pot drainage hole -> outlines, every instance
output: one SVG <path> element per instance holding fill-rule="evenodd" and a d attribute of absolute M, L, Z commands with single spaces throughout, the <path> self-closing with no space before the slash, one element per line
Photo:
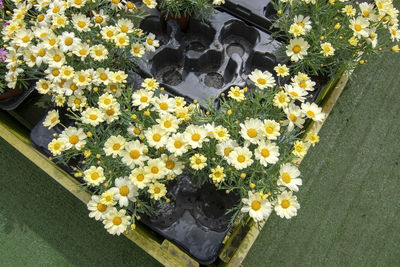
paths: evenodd
<path fill-rule="evenodd" d="M 167 84 L 172 85 L 177 85 L 181 83 L 183 79 L 182 80 L 182 76 L 176 69 L 172 69 L 167 71 L 162 75 L 162 81 Z"/>
<path fill-rule="evenodd" d="M 227 46 L 226 51 L 227 55 L 230 57 L 234 54 L 238 54 L 241 58 L 244 54 L 245 50 L 242 45 L 241 45 L 237 43 L 231 43 L 231 44 Z"/>
<path fill-rule="evenodd" d="M 218 73 L 214 72 L 207 74 L 204 79 L 204 84 L 209 87 L 220 88 L 222 88 L 224 84 L 224 80 L 223 76 Z"/>

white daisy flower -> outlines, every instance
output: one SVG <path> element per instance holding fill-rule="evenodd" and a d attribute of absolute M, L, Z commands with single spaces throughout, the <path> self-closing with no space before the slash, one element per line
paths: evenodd
<path fill-rule="evenodd" d="M 216 154 L 220 156 L 226 158 L 224 159 L 228 161 L 229 164 L 229 157 L 230 153 L 239 145 L 236 142 L 236 141 L 229 139 L 229 140 L 222 142 L 218 143 L 217 145 L 217 149 Z"/>
<path fill-rule="evenodd" d="M 117 102 L 114 103 L 106 108 L 102 109 L 104 112 L 104 117 L 106 122 L 109 123 L 114 122 L 112 121 L 118 120 L 120 115 L 121 115 L 120 106 L 121 105 Z"/>
<path fill-rule="evenodd" d="M 157 149 L 158 149 L 165 146 L 168 139 L 168 136 L 167 131 L 166 131 L 158 125 L 152 125 L 154 126 L 150 128 L 145 131 L 144 135 L 149 145 Z"/>
<path fill-rule="evenodd" d="M 233 86 L 229 88 L 231 89 L 230 90 L 227 96 L 237 101 L 238 102 L 240 102 L 246 99 L 245 96 L 245 90 L 243 89 L 241 89 L 237 86 Z"/>
<path fill-rule="evenodd" d="M 149 159 L 147 162 L 147 166 L 144 167 L 145 171 L 148 175 L 150 179 L 155 180 L 164 178 L 164 177 L 167 173 L 167 171 L 165 167 L 165 163 L 162 159 L 158 158 L 154 159 Z"/>
<path fill-rule="evenodd" d="M 180 122 L 175 116 L 168 113 L 163 113 L 165 114 L 160 114 L 160 118 L 156 120 L 160 127 L 164 130 L 170 133 L 176 132 L 179 127 L 179 124 Z"/>
<path fill-rule="evenodd" d="M 91 50 L 89 45 L 85 43 L 81 43 L 77 45 L 72 52 L 74 54 L 80 58 L 82 62 L 83 61 L 84 61 L 88 55 L 89 55 Z"/>
<path fill-rule="evenodd" d="M 108 138 L 104 145 L 104 147 L 103 149 L 106 155 L 107 156 L 111 156 L 114 158 L 115 158 L 121 154 L 124 150 L 126 142 L 126 140 L 123 136 L 119 135 L 117 136 L 112 136 Z"/>
<path fill-rule="evenodd" d="M 112 94 L 108 93 L 104 93 L 99 97 L 98 104 L 100 108 L 105 109 L 106 109 L 112 106 L 116 101 Z"/>
<path fill-rule="evenodd" d="M 190 159 L 190 167 L 194 169 L 195 170 L 200 170 L 207 166 L 207 159 L 204 155 L 196 153 Z"/>
<path fill-rule="evenodd" d="M 118 235 L 118 236 L 125 231 L 130 224 L 131 217 L 126 215 L 126 211 L 125 209 L 121 209 L 118 211 L 115 207 L 111 207 L 109 212 L 107 212 L 106 217 L 103 222 L 104 225 L 108 232 L 113 235 Z"/>
<path fill-rule="evenodd" d="M 254 144 L 258 143 L 262 136 L 261 130 L 263 126 L 262 120 L 251 118 L 251 119 L 244 121 L 246 122 L 240 124 L 241 129 L 240 133 L 243 138 L 248 141 Z"/>
<path fill-rule="evenodd" d="M 209 174 L 209 178 L 211 178 L 215 184 L 219 183 L 225 180 L 225 176 L 226 176 L 224 172 L 224 167 L 222 167 L 219 165 L 217 165 L 216 168 L 212 168 L 211 170 L 211 174 Z"/>
<path fill-rule="evenodd" d="M 297 200 L 297 197 L 293 195 L 291 191 L 287 192 L 288 191 L 285 191 L 281 193 L 281 194 L 277 196 L 276 203 L 274 209 L 278 216 L 288 219 L 297 215 L 297 211 L 300 207 L 300 205 Z"/>
<path fill-rule="evenodd" d="M 92 17 L 93 21 L 95 24 L 95 26 L 100 27 L 104 26 L 108 23 L 107 22 L 109 16 L 104 13 L 105 10 L 101 9 L 98 13 L 96 11 L 92 11 L 93 16 Z"/>
<path fill-rule="evenodd" d="M 316 84 L 317 83 L 313 82 L 307 74 L 300 72 L 298 72 L 291 80 L 293 86 L 297 86 L 307 91 L 314 91 L 314 87 Z"/>
<path fill-rule="evenodd" d="M 160 182 L 155 182 L 154 184 L 150 184 L 149 187 L 148 191 L 151 195 L 150 197 L 153 199 L 158 200 L 166 195 L 167 191 L 167 190 L 164 184 L 158 183 Z"/>
<path fill-rule="evenodd" d="M 274 143 L 269 141 L 264 141 L 264 140 L 260 142 L 258 146 L 254 151 L 255 158 L 258 159 L 263 166 L 266 167 L 270 164 L 275 164 L 279 159 L 279 155 L 280 155 L 279 151 L 279 147 Z"/>
<path fill-rule="evenodd" d="M 304 102 L 308 93 L 307 92 L 307 91 L 300 87 L 295 84 L 289 84 L 291 85 L 285 84 L 284 86 L 284 90 L 293 100 L 297 100 L 301 102 Z"/>
<path fill-rule="evenodd" d="M 63 51 L 58 49 L 52 49 L 46 53 L 46 61 L 49 65 L 51 67 L 57 68 L 61 68 L 64 64 L 66 61 Z"/>
<path fill-rule="evenodd" d="M 364 37 L 368 37 L 368 31 L 369 21 L 363 17 L 359 16 L 361 17 L 353 18 L 352 19 L 351 18 L 349 27 L 353 30 L 353 35 L 357 37 L 358 38 Z"/>
<path fill-rule="evenodd" d="M 310 103 L 306 102 L 308 103 L 303 103 L 301 104 L 301 108 L 304 114 L 309 118 L 315 121 L 321 122 L 322 121 L 325 119 L 325 115 L 322 111 L 322 108 L 317 105 L 318 104 L 312 103 Z"/>
<path fill-rule="evenodd" d="M 75 73 L 73 81 L 77 86 L 85 87 L 91 84 L 92 80 L 91 79 L 92 76 L 88 70 L 82 70 Z"/>
<path fill-rule="evenodd" d="M 275 106 L 282 109 L 287 107 L 290 101 L 290 99 L 286 93 L 286 92 L 282 90 L 275 94 L 273 101 L 274 106 Z"/>
<path fill-rule="evenodd" d="M 143 0 L 143 2 L 147 7 L 152 9 L 156 7 L 157 6 L 157 2 L 154 0 Z"/>
<path fill-rule="evenodd" d="M 51 155 L 56 156 L 61 155 L 61 154 L 65 149 L 66 148 L 65 144 L 65 140 L 61 138 L 56 138 L 58 139 L 53 139 L 48 145 L 48 150 L 53 154 Z"/>
<path fill-rule="evenodd" d="M 277 122 L 273 120 L 264 120 L 263 125 L 262 129 L 261 127 L 261 132 L 270 140 L 276 140 L 279 135 L 280 137 L 280 124 Z"/>
<path fill-rule="evenodd" d="M 126 207 L 129 205 L 129 201 L 134 202 L 136 201 L 136 197 L 138 196 L 138 192 L 136 186 L 133 185 L 128 177 L 123 177 L 125 178 L 120 177 L 122 178 L 116 178 L 115 181 L 115 187 L 110 188 L 110 190 L 114 192 L 114 196 L 115 200 L 117 200 L 120 207 Z"/>
<path fill-rule="evenodd" d="M 249 167 L 253 162 L 252 156 L 252 152 L 246 147 L 235 147 L 233 151 L 229 153 L 229 163 L 234 166 L 237 170 L 240 170 Z"/>
<path fill-rule="evenodd" d="M 61 78 L 68 81 L 73 79 L 75 74 L 75 71 L 73 67 L 67 65 L 63 65 L 60 69 L 61 74 Z M 70 83 L 72 82 L 71 80 Z"/>
<path fill-rule="evenodd" d="M 98 167 L 92 166 L 90 168 L 84 171 L 84 180 L 88 185 L 93 186 L 98 186 L 105 181 L 106 177 L 104 175 L 104 170 L 102 167 Z"/>
<path fill-rule="evenodd" d="M 300 107 L 297 106 L 293 104 L 290 104 L 286 109 L 285 107 L 284 111 L 287 117 L 288 118 L 284 121 L 283 126 L 288 126 L 288 130 L 289 132 L 293 130 L 294 128 L 294 126 L 296 126 L 301 129 L 302 128 L 305 121 L 303 112 L 301 111 Z"/>
<path fill-rule="evenodd" d="M 212 130 L 213 136 L 216 140 L 220 141 L 227 141 L 230 137 L 230 133 L 229 135 L 228 129 L 220 125 L 216 127 L 215 127 L 213 131 Z"/>
<path fill-rule="evenodd" d="M 279 179 L 276 183 L 280 186 L 285 186 L 289 189 L 296 192 L 300 189 L 297 187 L 302 185 L 302 180 L 298 177 L 300 176 L 300 172 L 296 166 L 290 163 L 286 163 L 281 165 L 279 175 Z"/>
<path fill-rule="evenodd" d="M 58 110 L 52 110 L 50 111 L 49 111 L 43 123 L 43 125 L 49 129 L 53 128 L 55 126 L 60 122 L 59 117 L 59 115 Z"/>
<path fill-rule="evenodd" d="M 335 50 L 332 45 L 332 44 L 328 42 L 325 42 L 320 45 L 321 47 L 321 53 L 326 57 L 335 55 L 334 54 Z"/>
<path fill-rule="evenodd" d="M 81 40 L 77 37 L 75 37 L 75 33 L 73 32 L 64 32 L 59 36 L 60 40 L 60 48 L 61 48 L 63 52 L 73 51 L 77 45 L 81 43 Z"/>
<path fill-rule="evenodd" d="M 362 2 L 364 3 L 360 3 L 359 6 L 361 13 L 362 16 L 368 20 L 372 21 L 376 21 L 378 18 L 378 17 L 375 10 L 374 9 L 374 5 L 372 4 L 366 3 L 368 2 Z"/>
<path fill-rule="evenodd" d="M 144 89 L 139 89 L 141 90 L 136 90 L 132 95 L 132 105 L 138 107 L 139 110 L 142 110 L 148 107 L 150 104 L 152 100 L 154 93 L 151 91 Z"/>
<path fill-rule="evenodd" d="M 166 155 L 162 155 L 161 158 L 163 158 L 165 163 L 165 167 L 167 170 L 167 175 L 172 175 L 177 176 L 181 174 L 182 174 L 184 167 L 184 163 L 180 161 L 179 161 L 177 157 L 173 155 L 168 156 Z"/>
<path fill-rule="evenodd" d="M 152 33 L 149 33 L 147 37 L 146 38 L 144 45 L 148 51 L 154 52 L 157 47 L 159 47 L 159 41 L 154 39 L 157 37 Z"/>
<path fill-rule="evenodd" d="M 291 39 L 289 43 L 286 47 L 287 48 L 286 53 L 287 56 L 290 57 L 291 61 L 297 62 L 298 61 L 302 59 L 308 54 L 307 51 L 308 50 L 310 46 L 307 41 L 306 41 L 302 38 L 294 38 L 296 39 Z"/>
<path fill-rule="evenodd" d="M 241 212 L 245 213 L 249 213 L 249 216 L 254 219 L 255 222 L 259 222 L 267 219 L 271 213 L 272 211 L 272 206 L 270 202 L 266 199 L 262 198 L 260 193 L 252 193 L 250 190 L 248 193 L 248 198 L 243 198 L 242 201 L 245 206 L 241 208 Z"/>
<path fill-rule="evenodd" d="M 132 33 L 134 28 L 134 24 L 131 21 L 131 20 L 123 18 L 118 20 L 116 25 L 119 30 L 119 32 L 127 34 Z"/>
<path fill-rule="evenodd" d="M 153 110 L 154 110 L 160 113 L 160 115 L 169 112 L 167 113 L 172 113 L 175 111 L 176 107 L 176 103 L 175 99 L 165 94 L 160 94 L 160 96 L 158 97 L 154 97 L 152 100 L 154 106 Z"/>
<path fill-rule="evenodd" d="M 289 75 L 289 69 L 285 64 L 283 65 L 279 64 L 275 67 L 274 68 L 275 73 L 276 71 L 277 76 L 281 77 L 285 77 Z"/>
<path fill-rule="evenodd" d="M 305 16 L 305 17 L 302 15 L 295 15 L 294 19 L 294 23 L 298 24 L 300 26 L 305 29 L 306 32 L 310 31 L 312 28 L 311 21 L 309 16 Z"/>
<path fill-rule="evenodd" d="M 117 35 L 118 31 L 117 27 L 113 26 L 106 26 L 102 28 L 100 33 L 101 33 L 102 38 L 107 41 L 113 41 L 115 36 Z"/>
<path fill-rule="evenodd" d="M 193 148 L 191 149 L 202 147 L 202 143 L 208 141 L 207 137 L 208 133 L 208 131 L 204 128 L 200 126 L 194 125 L 189 125 L 186 129 L 184 133 L 185 142 Z"/>
<path fill-rule="evenodd" d="M 139 43 L 135 42 L 137 43 L 132 43 L 131 50 L 131 54 L 136 57 L 141 58 L 145 53 L 145 46 L 143 44 Z"/>
<path fill-rule="evenodd" d="M 263 72 L 257 69 L 256 69 L 252 71 L 253 72 L 249 75 L 249 79 L 258 87 L 256 88 L 262 89 L 271 88 L 275 86 L 276 85 L 275 80 L 273 76 L 270 72 L 266 71 Z"/>
<path fill-rule="evenodd" d="M 75 91 L 73 95 L 71 95 L 68 99 L 67 105 L 74 111 L 81 111 L 86 104 L 87 102 L 87 98 L 81 93 L 83 92 Z"/>
<path fill-rule="evenodd" d="M 125 147 L 125 151 L 122 152 L 122 162 L 126 164 L 129 167 L 133 168 L 137 165 L 141 166 L 145 163 L 143 162 L 149 159 L 146 155 L 148 149 L 146 145 L 141 143 L 138 139 L 134 141 L 126 142 Z"/>
<path fill-rule="evenodd" d="M 93 126 L 96 126 L 103 122 L 104 122 L 104 114 L 100 109 L 91 107 L 86 108 L 81 114 L 81 117 L 82 123 L 89 124 Z"/>
<path fill-rule="evenodd" d="M 68 127 L 60 134 L 60 138 L 64 139 L 66 144 L 66 149 L 70 149 L 73 148 L 79 150 L 86 144 L 86 137 L 87 137 L 83 130 L 84 129 L 73 127 Z"/>
<path fill-rule="evenodd" d="M 148 174 L 145 170 L 144 167 L 139 167 L 132 170 L 129 177 L 131 182 L 139 189 L 142 189 L 146 187 L 151 181 L 151 180 Z"/>
<path fill-rule="evenodd" d="M 126 83 L 126 78 L 127 80 L 128 76 L 124 71 L 115 71 L 117 72 L 112 72 L 111 75 L 111 81 L 114 83 L 119 84 Z"/>
<path fill-rule="evenodd" d="M 86 32 L 90 31 L 92 25 L 89 17 L 86 16 L 82 14 L 73 14 L 72 17 L 72 22 L 74 26 L 75 29 L 80 32 Z"/>
<path fill-rule="evenodd" d="M 177 156 L 180 156 L 188 151 L 188 146 L 183 133 L 175 133 L 177 134 L 172 134 L 172 136 L 167 140 L 166 145 L 167 150 Z"/>
<path fill-rule="evenodd" d="M 100 61 L 104 60 L 108 58 L 108 53 L 109 53 L 105 46 L 104 47 L 101 43 L 100 45 L 95 45 L 91 47 L 90 52 L 90 56 L 96 61 Z"/>
<path fill-rule="evenodd" d="M 94 218 L 96 220 L 104 220 L 105 216 L 109 210 L 109 206 L 108 206 L 104 204 L 100 203 L 101 197 L 97 195 L 92 195 L 91 199 L 88 203 L 87 206 L 90 212 L 89 215 L 90 218 Z"/>
<path fill-rule="evenodd" d="M 153 78 L 146 78 L 141 84 L 141 86 L 147 90 L 154 91 L 159 88 L 159 83 Z"/>

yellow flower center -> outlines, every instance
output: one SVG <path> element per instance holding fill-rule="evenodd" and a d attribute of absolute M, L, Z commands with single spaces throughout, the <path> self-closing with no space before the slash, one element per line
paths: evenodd
<path fill-rule="evenodd" d="M 106 32 L 107 37 L 111 38 L 112 36 L 113 38 L 114 32 L 110 30 Z"/>
<path fill-rule="evenodd" d="M 235 97 L 239 97 L 240 96 L 240 92 L 238 91 L 234 91 L 233 94 Z"/>
<path fill-rule="evenodd" d="M 293 91 L 292 91 L 288 93 L 294 97 L 298 97 L 299 96 L 297 92 Z"/>
<path fill-rule="evenodd" d="M 51 119 L 51 123 L 55 123 L 57 119 L 57 117 L 54 117 Z"/>
<path fill-rule="evenodd" d="M 107 210 L 107 206 L 105 204 L 99 203 L 97 205 L 97 210 L 100 212 L 105 212 Z"/>
<path fill-rule="evenodd" d="M 117 217 L 119 216 L 115 217 L 114 216 L 112 223 L 113 221 L 113 224 L 117 226 L 121 224 L 122 222 L 122 221 L 121 217 Z"/>
<path fill-rule="evenodd" d="M 133 130 L 134 134 L 139 135 L 141 132 L 140 128 L 137 128 L 137 127 Z"/>
<path fill-rule="evenodd" d="M 305 24 L 301 22 L 296 23 L 303 28 L 305 27 Z"/>
<path fill-rule="evenodd" d="M 287 183 L 287 184 L 291 182 L 291 178 L 290 174 L 286 173 L 284 173 L 283 172 L 282 177 L 283 182 Z"/>
<path fill-rule="evenodd" d="M 56 39 L 50 39 L 49 42 L 50 45 L 53 46 L 56 44 Z"/>
<path fill-rule="evenodd" d="M 157 194 L 158 194 L 162 191 L 161 190 L 159 187 L 155 187 L 154 189 L 154 193 Z"/>
<path fill-rule="evenodd" d="M 102 50 L 96 50 L 95 53 L 95 55 L 99 57 L 103 55 L 103 54 Z"/>
<path fill-rule="evenodd" d="M 153 140 L 157 142 L 159 142 L 161 138 L 161 135 L 157 133 L 156 132 L 153 136 Z"/>
<path fill-rule="evenodd" d="M 127 196 L 129 193 L 130 192 L 128 186 L 122 186 L 119 190 L 120 195 L 123 196 Z"/>
<path fill-rule="evenodd" d="M 78 98 L 74 100 L 74 104 L 77 106 L 81 105 L 82 103 L 81 99 Z"/>
<path fill-rule="evenodd" d="M 220 178 L 222 175 L 223 174 L 219 171 L 216 171 L 214 174 L 214 175 L 216 178 Z"/>
<path fill-rule="evenodd" d="M 133 159 L 138 159 L 140 156 L 140 152 L 137 150 L 132 150 L 130 153 L 130 157 Z"/>
<path fill-rule="evenodd" d="M 247 130 L 247 135 L 251 138 L 255 138 L 257 135 L 257 130 L 253 128 Z"/>
<path fill-rule="evenodd" d="M 296 122 L 297 120 L 297 116 L 292 113 L 289 115 L 289 119 L 293 122 Z"/>
<path fill-rule="evenodd" d="M 309 110 L 308 112 L 307 110 L 307 115 L 310 117 L 315 117 L 315 113 L 313 111 Z"/>
<path fill-rule="evenodd" d="M 265 129 L 265 130 L 268 134 L 272 134 L 274 132 L 274 128 L 269 126 L 268 125 Z"/>
<path fill-rule="evenodd" d="M 196 142 L 200 140 L 201 137 L 200 134 L 196 133 L 192 135 L 191 139 Z"/>
<path fill-rule="evenodd" d="M 202 162 L 202 160 L 198 158 L 195 160 L 196 165 L 197 164 L 201 164 Z"/>
<path fill-rule="evenodd" d="M 355 24 L 354 29 L 357 31 L 361 31 L 362 30 L 362 26 L 359 24 Z"/>
<path fill-rule="evenodd" d="M 306 82 L 302 81 L 299 83 L 299 86 L 302 88 L 306 88 L 307 86 Z"/>
<path fill-rule="evenodd" d="M 65 45 L 69 46 L 72 45 L 73 41 L 73 39 L 69 37 L 67 37 L 64 42 L 65 44 Z"/>
<path fill-rule="evenodd" d="M 170 170 L 174 169 L 175 165 L 175 162 L 171 160 L 168 160 L 166 163 L 166 168 Z"/>
<path fill-rule="evenodd" d="M 366 10 L 365 9 L 362 13 L 364 17 L 369 18 L 370 17 L 370 13 Z"/>
<path fill-rule="evenodd" d="M 135 7 L 135 6 L 132 2 L 128 1 L 126 4 L 127 8 L 132 9 L 136 8 Z"/>
<path fill-rule="evenodd" d="M 80 21 L 77 23 L 78 27 L 83 28 L 87 25 L 86 24 L 84 21 Z"/>
<path fill-rule="evenodd" d="M 25 44 L 26 43 L 30 41 L 30 37 L 26 35 L 26 36 L 23 37 L 22 40 Z"/>
<path fill-rule="evenodd" d="M 159 105 L 161 110 L 168 110 L 168 104 L 164 102 L 161 102 L 163 103 L 159 103 L 161 104 Z"/>
<path fill-rule="evenodd" d="M 74 0 L 74 3 L 77 5 L 82 5 L 82 0 Z"/>
<path fill-rule="evenodd" d="M 174 147 L 179 149 L 180 148 L 181 148 L 183 144 L 182 143 L 181 141 L 177 140 L 174 142 Z"/>
<path fill-rule="evenodd" d="M 139 174 L 136 176 L 136 180 L 140 182 L 144 180 L 144 175 L 143 174 Z"/>
<path fill-rule="evenodd" d="M 264 85 L 266 84 L 266 80 L 263 78 L 258 78 L 257 81 L 259 84 Z"/>
<path fill-rule="evenodd" d="M 60 62 L 62 58 L 61 57 L 60 55 L 55 55 L 53 58 L 54 61 L 56 62 Z"/>
<path fill-rule="evenodd" d="M 79 52 L 80 55 L 83 56 L 87 54 L 87 50 L 85 49 L 80 49 Z"/>
<path fill-rule="evenodd" d="M 91 179 L 93 180 L 97 180 L 100 176 L 97 172 L 93 172 L 91 175 Z"/>
<path fill-rule="evenodd" d="M 299 45 L 295 45 L 292 49 L 292 51 L 296 54 L 297 54 L 301 52 L 301 47 Z"/>
<path fill-rule="evenodd" d="M 112 0 L 112 3 L 115 4 L 119 4 L 120 2 L 120 0 Z"/>
<path fill-rule="evenodd" d="M 38 22 L 42 22 L 44 20 L 45 16 L 42 14 L 41 14 L 37 16 L 37 20 Z"/>
<path fill-rule="evenodd" d="M 246 159 L 247 158 L 243 155 L 239 155 L 237 158 L 237 160 L 239 163 L 243 163 Z"/>
<path fill-rule="evenodd" d="M 140 52 L 140 48 L 138 47 L 134 47 L 133 50 L 135 54 L 138 54 Z"/>
<path fill-rule="evenodd" d="M 43 57 L 44 57 L 46 53 L 44 49 L 40 49 L 38 52 L 38 56 Z"/>
<path fill-rule="evenodd" d="M 92 114 L 88 117 L 92 120 L 97 120 L 98 116 L 96 114 Z"/>
<path fill-rule="evenodd" d="M 57 24 L 61 25 L 64 24 L 64 19 L 62 18 L 58 18 L 57 23 Z"/>
<path fill-rule="evenodd" d="M 264 148 L 264 149 L 261 150 L 261 154 L 264 158 L 269 157 L 270 153 L 269 150 Z"/>
<path fill-rule="evenodd" d="M 227 158 L 228 157 L 230 153 L 231 153 L 233 149 L 229 147 L 227 148 L 225 148 L 224 150 L 224 154 Z"/>
<path fill-rule="evenodd" d="M 86 81 L 86 77 L 84 75 L 80 75 L 78 78 L 78 80 L 82 83 Z"/>
<path fill-rule="evenodd" d="M 60 10 L 60 8 L 58 7 L 54 7 L 56 8 L 53 8 L 52 12 L 54 13 L 58 13 Z"/>
<path fill-rule="evenodd" d="M 149 45 L 153 45 L 153 40 L 151 39 L 147 39 L 147 42 Z"/>
<path fill-rule="evenodd" d="M 126 33 L 127 33 L 129 29 L 126 25 L 122 25 L 120 28 L 121 32 Z"/>
<path fill-rule="evenodd" d="M 282 200 L 281 205 L 282 208 L 287 209 L 290 205 L 290 201 L 285 199 L 286 200 Z"/>
<path fill-rule="evenodd" d="M 172 125 L 173 124 L 169 121 L 165 121 L 164 123 L 164 127 L 166 128 L 170 128 Z"/>
<path fill-rule="evenodd" d="M 155 166 L 151 168 L 151 172 L 154 174 L 157 174 L 159 172 L 159 168 Z"/>
<path fill-rule="evenodd" d="M 115 143 L 112 148 L 114 150 L 119 150 L 121 146 L 119 143 Z"/>
<path fill-rule="evenodd" d="M 57 144 L 54 144 L 54 148 L 55 150 L 59 150 L 61 146 L 59 143 L 55 143 Z"/>
<path fill-rule="evenodd" d="M 79 141 L 79 137 L 75 135 L 73 135 L 69 137 L 69 142 L 74 145 L 78 143 Z"/>
<path fill-rule="evenodd" d="M 260 201 L 256 200 L 254 200 L 253 202 L 252 200 L 251 207 L 254 211 L 258 211 L 261 207 L 261 205 Z"/>
<path fill-rule="evenodd" d="M 103 17 L 99 16 L 95 17 L 95 22 L 98 23 L 102 23 L 103 21 Z"/>

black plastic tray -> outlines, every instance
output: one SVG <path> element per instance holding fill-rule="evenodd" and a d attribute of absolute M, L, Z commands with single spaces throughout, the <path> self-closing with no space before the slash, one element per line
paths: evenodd
<path fill-rule="evenodd" d="M 0 101 L 0 108 L 7 111 L 16 109 L 35 89 L 35 87 L 33 86 L 23 90 L 21 93 L 7 99 L 1 100 Z"/>
<path fill-rule="evenodd" d="M 194 19 L 190 19 L 187 30 L 183 33 L 179 28 L 178 23 L 173 20 L 164 21 L 158 12 L 142 20 L 141 28 L 145 31 L 154 33 L 161 44 L 155 52 L 139 61 L 139 67 L 145 76 L 154 76 L 171 94 L 182 96 L 192 101 L 195 99 L 202 103 L 208 102 L 210 98 L 217 99 L 222 93 L 227 91 L 232 86 L 245 86 L 248 76 L 253 69 L 267 70 L 274 74 L 273 69 L 278 63 L 282 63 L 284 56 L 277 53 L 280 43 L 272 39 L 270 35 L 225 12 L 218 11 L 206 22 Z"/>

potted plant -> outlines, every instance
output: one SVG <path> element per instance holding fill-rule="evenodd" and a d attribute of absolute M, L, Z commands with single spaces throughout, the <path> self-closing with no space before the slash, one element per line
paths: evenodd
<path fill-rule="evenodd" d="M 171 0 L 160 0 L 156 3 L 155 0 L 144 0 L 143 2 L 151 8 L 154 8 L 156 4 L 163 15 L 166 20 L 171 19 L 177 20 L 180 27 L 183 32 L 187 28 L 189 19 L 192 15 L 200 19 L 205 19 L 212 14 L 215 7 L 224 3 L 224 0 L 177 0 L 179 1 Z"/>

